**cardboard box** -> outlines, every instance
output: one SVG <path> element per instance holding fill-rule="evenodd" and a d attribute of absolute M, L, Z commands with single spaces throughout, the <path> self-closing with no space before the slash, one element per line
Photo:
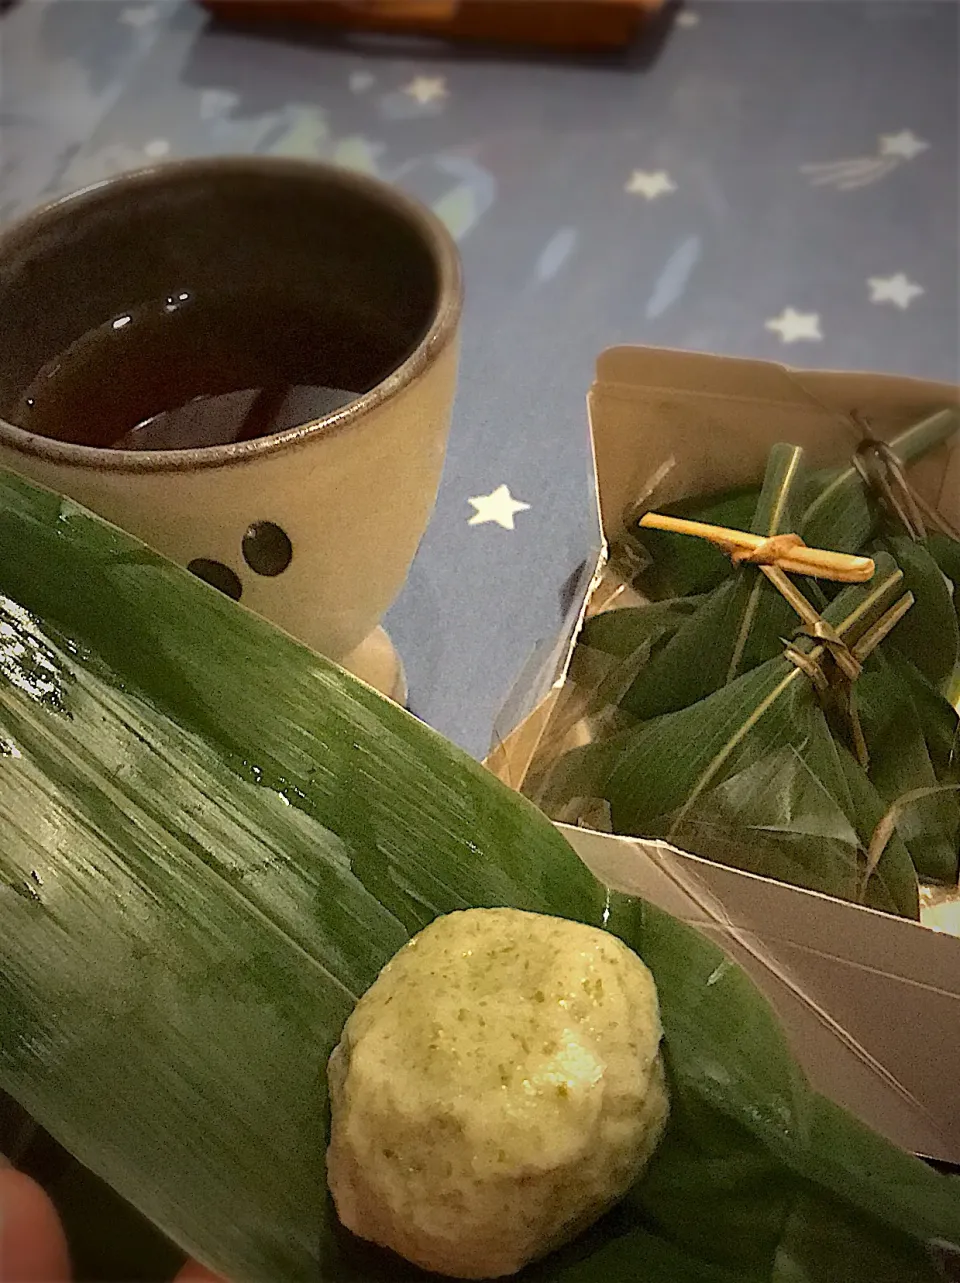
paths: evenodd
<path fill-rule="evenodd" d="M 777 1009 L 796 1053 L 814 1085 L 906 1149 L 958 1164 L 960 1156 L 960 939 L 921 925 L 709 862 L 657 841 L 643 841 L 559 825 L 590 868 L 609 885 L 646 898 L 707 933 L 747 970 Z M 845 461 L 858 440 L 849 414 L 856 410 L 885 439 L 959 398 L 951 385 L 869 374 L 796 371 L 762 362 L 655 349 L 616 348 L 602 354 L 588 401 L 604 536 L 611 542 L 652 476 L 660 476 L 655 503 L 760 480 L 769 447 L 778 440 L 803 445 L 813 468 Z M 511 786 L 520 789 L 557 699 L 572 648 L 566 648 L 553 691 L 489 757 L 487 765 Z M 960 441 L 912 467 L 911 479 L 944 516 L 960 525 Z"/>

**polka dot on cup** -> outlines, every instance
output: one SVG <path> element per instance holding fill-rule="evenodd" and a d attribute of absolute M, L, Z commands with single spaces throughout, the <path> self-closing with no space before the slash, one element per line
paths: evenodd
<path fill-rule="evenodd" d="M 235 601 L 239 601 L 242 594 L 242 584 L 236 573 L 224 563 L 209 558 L 195 558 L 188 563 L 187 568 L 193 574 Z"/>
<path fill-rule="evenodd" d="M 256 574 L 264 576 L 276 576 L 284 572 L 292 561 L 293 553 L 292 543 L 284 530 L 274 522 L 266 521 L 252 523 L 245 533 L 242 540 L 242 553 L 247 564 Z"/>

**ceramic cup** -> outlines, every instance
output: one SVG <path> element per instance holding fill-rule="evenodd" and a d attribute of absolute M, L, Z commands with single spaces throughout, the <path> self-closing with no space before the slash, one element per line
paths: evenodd
<path fill-rule="evenodd" d="M 375 180 L 310 162 L 249 156 L 176 162 L 114 178 L 44 207 L 0 235 L 0 465 L 80 501 L 394 697 L 402 693 L 402 668 L 379 623 L 401 586 L 432 511 L 442 468 L 455 385 L 461 292 L 458 252 L 446 229 L 423 207 Z M 117 449 L 88 444 L 95 424 L 63 421 L 48 436 L 27 432 L 9 421 L 35 375 L 82 337 L 183 282 L 208 294 L 250 278 L 289 283 L 321 313 L 345 299 L 366 318 L 382 367 L 373 386 L 319 419 L 251 440 L 183 449 Z"/>

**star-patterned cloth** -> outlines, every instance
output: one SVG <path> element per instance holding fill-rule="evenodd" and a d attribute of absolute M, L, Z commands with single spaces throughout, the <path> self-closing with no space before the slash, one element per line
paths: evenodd
<path fill-rule="evenodd" d="M 945 380 L 958 377 L 958 123 L 955 109 L 960 11 L 953 5 L 891 0 L 844 0 L 844 4 L 745 4 L 740 0 L 689 1 L 661 25 L 662 49 L 640 75 L 607 65 L 494 57 L 454 46 L 351 42 L 338 48 L 210 23 L 195 0 L 23 0 L 1 19 L 5 114 L 0 221 L 7 222 L 49 195 L 166 158 L 249 152 L 302 157 L 339 165 L 395 183 L 432 209 L 460 243 L 466 286 L 461 373 L 447 463 L 435 517 L 388 625 L 405 659 L 415 711 L 479 756 L 506 730 L 550 656 L 596 549 L 597 527 L 583 404 L 597 354 L 614 343 L 636 343 L 753 355 L 797 365 L 886 370 Z M 812 63 L 823 73 L 811 89 Z"/>

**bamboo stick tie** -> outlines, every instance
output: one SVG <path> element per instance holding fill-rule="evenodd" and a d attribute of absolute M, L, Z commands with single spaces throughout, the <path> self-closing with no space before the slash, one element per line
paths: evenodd
<path fill-rule="evenodd" d="M 792 534 L 767 537 L 729 528 L 648 511 L 639 519 L 640 526 L 703 538 L 726 550 L 734 561 L 763 565 L 773 565 L 786 572 L 841 582 L 858 583 L 870 581 L 876 568 L 872 558 L 806 547 L 799 535 Z"/>

